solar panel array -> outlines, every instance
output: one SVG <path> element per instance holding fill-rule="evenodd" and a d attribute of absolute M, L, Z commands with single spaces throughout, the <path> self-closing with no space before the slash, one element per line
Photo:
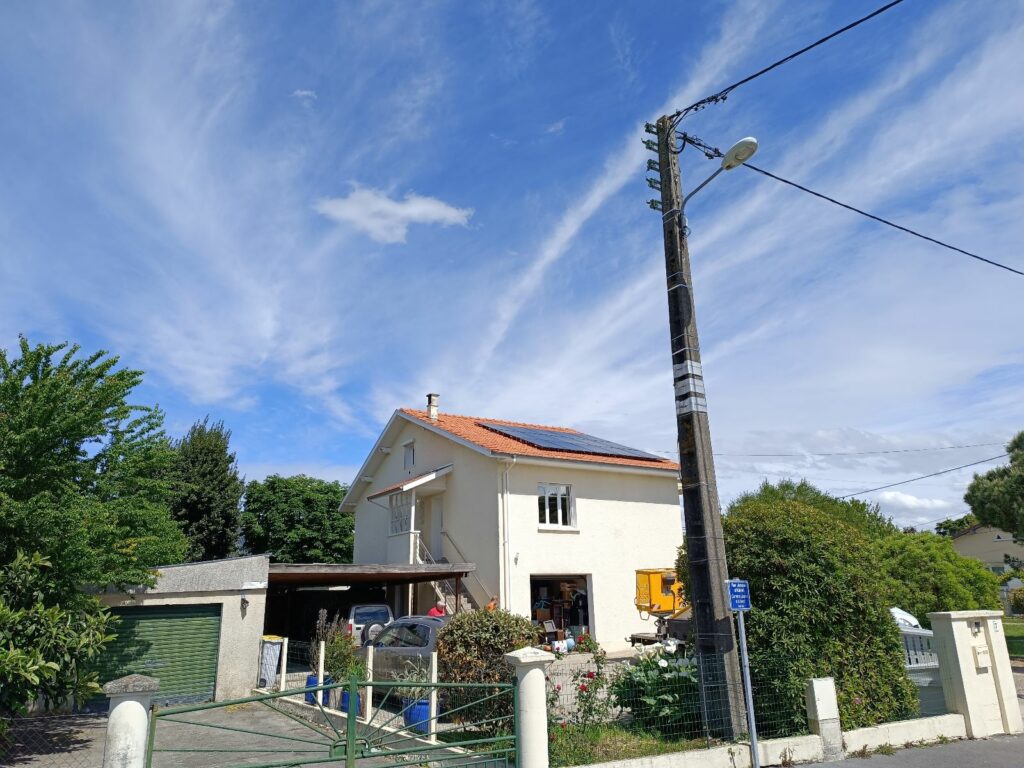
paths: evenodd
<path fill-rule="evenodd" d="M 571 452 L 662 461 L 661 457 L 586 434 L 580 433 L 564 432 L 545 429 L 502 425 L 479 422 L 481 426 L 538 448 Z"/>

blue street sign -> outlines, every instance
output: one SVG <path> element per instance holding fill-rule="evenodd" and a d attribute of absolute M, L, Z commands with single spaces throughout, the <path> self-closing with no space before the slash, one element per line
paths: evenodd
<path fill-rule="evenodd" d="M 730 607 L 732 611 L 746 611 L 751 609 L 749 585 L 747 581 L 738 579 L 731 579 L 727 582 L 729 589 Z"/>

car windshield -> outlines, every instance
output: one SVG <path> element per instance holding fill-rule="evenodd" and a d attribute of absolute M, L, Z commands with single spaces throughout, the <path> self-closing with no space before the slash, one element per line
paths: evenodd
<path fill-rule="evenodd" d="M 381 647 L 411 647 L 418 648 L 425 647 L 429 642 L 429 629 L 426 625 L 414 624 L 394 624 L 383 631 L 377 638 L 374 644 Z"/>
<path fill-rule="evenodd" d="M 367 624 L 374 623 L 387 624 L 391 619 L 390 610 L 385 606 L 360 606 L 353 609 L 353 622 L 357 624 Z"/>

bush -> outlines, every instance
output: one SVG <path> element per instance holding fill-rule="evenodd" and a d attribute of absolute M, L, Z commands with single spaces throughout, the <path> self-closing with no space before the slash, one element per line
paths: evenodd
<path fill-rule="evenodd" d="M 632 725 L 639 730 L 658 733 L 667 738 L 697 738 L 703 734 L 699 687 L 692 663 L 688 660 L 666 652 L 645 653 L 635 664 L 624 666 L 609 685 L 612 705 L 631 711 Z"/>
<path fill-rule="evenodd" d="M 342 683 L 347 681 L 353 676 L 361 680 L 365 678 L 366 674 L 365 664 L 359 654 L 359 647 L 351 636 L 344 632 L 333 632 L 326 643 L 324 665 L 325 673 L 336 683 Z"/>
<path fill-rule="evenodd" d="M 927 612 L 982 609 L 1001 609 L 998 580 L 980 561 L 962 556 L 955 551 L 951 539 L 931 533 L 900 533 L 882 538 L 875 543 L 880 563 L 887 578 L 886 597 L 890 606 L 897 606 L 908 611 L 920 620 L 924 627 L 930 627 Z"/>
<path fill-rule="evenodd" d="M 437 642 L 439 680 L 448 683 L 510 683 L 515 681 L 515 670 L 503 658 L 504 654 L 537 643 L 539 639 L 538 631 L 528 619 L 503 610 L 490 611 L 465 611 L 454 615 L 438 633 Z M 490 688 L 458 690 L 453 688 L 447 692 L 446 710 L 459 710 L 452 720 L 464 723 L 487 723 L 480 726 L 481 731 L 490 734 L 511 732 L 513 724 L 513 698 Z M 475 700 L 482 700 L 480 704 L 472 705 Z"/>
<path fill-rule="evenodd" d="M 843 728 L 850 729 L 908 717 L 918 710 L 916 690 L 906 674 L 899 631 L 888 610 L 887 583 L 867 530 L 881 528 L 868 514 L 869 525 L 855 526 L 806 503 L 763 491 L 740 498 L 722 519 L 731 574 L 750 581 L 753 607 L 746 620 L 752 675 L 758 683 L 759 697 L 775 708 L 772 718 L 779 736 L 806 731 L 806 720 L 803 693 L 807 678 L 832 675 L 835 679 Z"/>
<path fill-rule="evenodd" d="M 1013 613 L 1019 615 L 1024 613 L 1024 587 L 1010 590 L 1009 597 L 1010 606 Z"/>

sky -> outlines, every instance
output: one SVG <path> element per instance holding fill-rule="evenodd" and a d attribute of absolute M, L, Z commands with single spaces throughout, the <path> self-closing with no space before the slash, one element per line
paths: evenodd
<path fill-rule="evenodd" d="M 105 348 L 147 374 L 135 400 L 162 406 L 174 437 L 205 416 L 226 422 L 245 477 L 301 473 L 349 481 L 396 407 L 423 407 L 428 391 L 450 412 L 572 427 L 669 457 L 674 453 L 675 427 L 660 224 L 646 203 L 644 123 L 713 92 L 882 5 L 878 0 L 712 0 L 697 4 L 507 2 L 3 3 L 0 11 L 0 345 L 71 340 L 89 351 Z M 743 168 L 721 175 L 687 206 L 695 292 L 720 493 L 723 505 L 767 479 L 802 478 L 840 496 L 998 455 L 1024 423 L 1024 279 L 850 214 Z M 723 149 L 744 135 L 759 138 L 758 166 L 973 252 L 1024 269 L 1024 228 L 1024 4 L 993 0 L 982 14 L 970 0 L 907 0 L 900 6 L 734 92 L 727 101 L 687 118 L 681 128 Z M 967 511 L 961 498 L 973 472 L 999 465 L 998 461 L 864 496 L 901 524 L 924 526 Z M 689 149 L 681 156 L 684 187 L 693 188 L 715 164 Z"/>

